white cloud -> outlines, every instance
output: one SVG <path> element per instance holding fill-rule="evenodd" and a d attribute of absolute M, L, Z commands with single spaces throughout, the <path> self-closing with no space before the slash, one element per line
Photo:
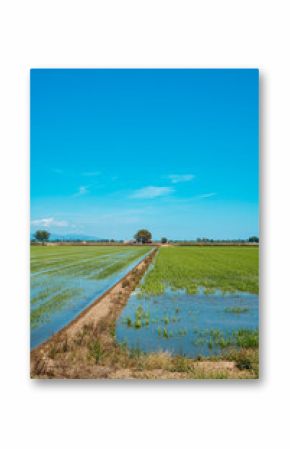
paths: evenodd
<path fill-rule="evenodd" d="M 196 177 L 192 174 L 171 174 L 173 175 L 168 175 L 168 177 L 171 181 L 171 182 L 175 184 L 178 183 L 188 182 L 194 179 Z"/>
<path fill-rule="evenodd" d="M 216 193 L 214 192 L 210 192 L 212 193 L 206 193 L 198 195 L 198 198 L 208 198 L 216 195 Z"/>
<path fill-rule="evenodd" d="M 58 174 L 62 174 L 65 172 L 61 169 L 57 168 L 53 168 L 52 171 L 53 173 Z"/>
<path fill-rule="evenodd" d="M 67 221 L 63 220 L 56 220 L 52 217 L 47 218 L 37 219 L 31 221 L 31 224 L 34 226 L 40 226 L 46 228 L 48 228 L 52 226 L 57 227 L 66 227 L 69 225 Z"/>
<path fill-rule="evenodd" d="M 167 195 L 174 191 L 174 189 L 170 187 L 149 186 L 135 191 L 131 196 L 131 198 L 141 198 L 147 199 L 154 198 Z"/>

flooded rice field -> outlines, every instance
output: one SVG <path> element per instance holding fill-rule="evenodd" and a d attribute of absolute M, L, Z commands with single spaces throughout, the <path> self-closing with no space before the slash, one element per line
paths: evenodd
<path fill-rule="evenodd" d="M 126 343 L 129 348 L 147 352 L 167 351 L 171 353 L 192 357 L 218 355 L 223 351 L 233 347 L 242 347 L 245 341 L 247 347 L 257 345 L 258 333 L 258 295 L 244 292 L 228 293 L 217 290 L 213 293 L 208 293 L 200 287 L 196 294 L 189 294 L 184 290 L 174 291 L 167 289 L 163 294 L 150 296 L 142 294 L 141 290 L 137 290 L 132 294 L 117 323 L 116 330 L 116 338 L 119 343 Z"/>
<path fill-rule="evenodd" d="M 123 247 L 44 247 L 31 247 L 31 349 L 43 342 L 66 325 L 95 300 L 130 271 L 152 249 L 147 247 L 137 247 L 133 248 Z"/>
<path fill-rule="evenodd" d="M 171 353 L 192 357 L 218 355 L 222 352 L 231 348 L 258 348 L 258 293 L 259 289 L 258 278 L 258 248 L 222 247 L 184 247 L 161 247 L 154 262 L 144 277 L 138 290 L 132 294 L 117 323 L 116 334 L 117 341 L 126 343 L 129 348 L 149 352 L 167 351 Z"/>

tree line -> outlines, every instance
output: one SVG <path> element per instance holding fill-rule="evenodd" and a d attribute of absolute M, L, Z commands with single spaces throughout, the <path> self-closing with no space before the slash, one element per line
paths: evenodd
<path fill-rule="evenodd" d="M 251 236 L 247 239 L 211 239 L 206 237 L 187 240 L 173 240 L 163 237 L 159 240 L 162 244 L 171 243 L 181 243 L 179 242 L 187 243 L 185 242 L 209 243 L 259 243 L 259 237 L 255 236 Z M 140 229 L 135 233 L 134 238 L 136 243 L 145 244 L 152 243 L 152 234 L 149 230 L 145 229 Z M 34 240 L 41 243 L 44 245 L 49 239 L 51 234 L 46 230 L 37 230 L 34 235 Z M 95 241 L 102 243 L 123 243 L 123 240 L 107 239 L 99 239 Z M 55 242 L 65 241 L 65 239 L 56 239 Z M 81 239 L 76 239 L 75 242 L 81 242 Z"/>

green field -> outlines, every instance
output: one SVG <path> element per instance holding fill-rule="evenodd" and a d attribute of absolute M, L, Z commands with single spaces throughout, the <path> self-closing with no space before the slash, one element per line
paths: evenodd
<path fill-rule="evenodd" d="M 93 279 L 102 279 L 119 271 L 140 256 L 148 252 L 148 247 L 117 247 L 108 246 L 104 247 L 92 246 L 31 246 L 31 273 L 37 275 L 45 274 L 46 276 L 63 275 L 68 276 L 81 275 L 88 276 Z"/>
<path fill-rule="evenodd" d="M 165 247 L 160 249 L 153 268 L 147 275 L 141 288 L 143 293 L 151 295 L 158 295 L 164 293 L 165 289 L 169 288 L 173 290 L 180 289 L 185 289 L 187 293 L 192 294 L 196 293 L 199 287 L 205 288 L 205 291 L 210 293 L 217 289 L 226 292 L 243 291 L 257 294 L 259 289 L 259 273 L 258 275 L 259 255 L 258 248 L 254 247 Z"/>

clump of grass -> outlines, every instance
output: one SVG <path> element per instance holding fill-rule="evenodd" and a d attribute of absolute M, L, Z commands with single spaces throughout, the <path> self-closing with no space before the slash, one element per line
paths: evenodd
<path fill-rule="evenodd" d="M 145 313 L 143 308 L 141 305 L 136 309 L 135 314 L 136 320 L 140 320 L 144 317 L 144 313 Z"/>
<path fill-rule="evenodd" d="M 223 310 L 227 313 L 239 314 L 248 312 L 249 310 L 249 308 L 243 307 L 228 307 L 230 308 L 226 308 Z"/>
<path fill-rule="evenodd" d="M 101 344 L 99 340 L 97 339 L 94 340 L 94 341 L 89 344 L 89 353 L 90 355 L 95 361 L 97 363 L 99 362 L 103 354 L 103 352 Z"/>
<path fill-rule="evenodd" d="M 136 327 L 137 329 L 142 327 L 142 323 L 141 319 L 136 319 L 134 325 L 135 329 Z"/>
<path fill-rule="evenodd" d="M 253 372 L 256 378 L 259 376 L 259 357 L 258 350 L 257 348 L 255 349 L 243 349 L 239 351 L 233 351 L 228 354 L 228 358 L 236 362 L 236 366 L 241 370 L 248 370 Z"/>
<path fill-rule="evenodd" d="M 125 322 L 129 328 L 130 327 L 132 326 L 132 319 L 129 317 L 128 316 L 125 320 Z"/>
<path fill-rule="evenodd" d="M 167 316 L 165 316 L 162 321 L 163 321 L 165 325 L 168 325 L 170 321 L 169 317 Z"/>
<path fill-rule="evenodd" d="M 209 333 L 211 337 L 215 340 L 219 338 L 221 336 L 221 332 L 217 329 L 211 329 Z"/>
<path fill-rule="evenodd" d="M 171 369 L 171 371 L 176 372 L 187 372 L 185 373 L 191 372 L 193 371 L 192 362 L 191 360 L 186 358 L 182 356 L 175 356 L 174 359 L 173 365 Z"/>
<path fill-rule="evenodd" d="M 238 347 L 245 348 L 257 348 L 259 344 L 259 335 L 258 330 L 240 329 L 235 335 L 236 339 L 236 343 Z"/>
<path fill-rule="evenodd" d="M 165 338 L 169 338 L 168 330 L 165 326 L 163 329 L 163 337 Z"/>

